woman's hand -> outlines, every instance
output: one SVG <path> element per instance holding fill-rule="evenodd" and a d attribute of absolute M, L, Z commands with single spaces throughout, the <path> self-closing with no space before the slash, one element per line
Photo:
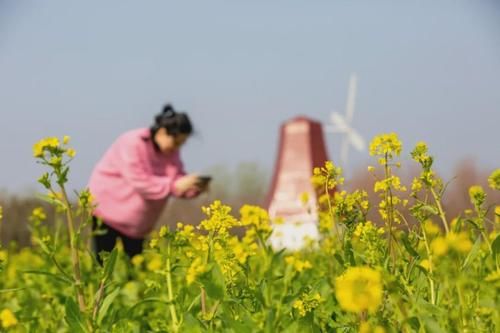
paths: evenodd
<path fill-rule="evenodd" d="M 178 194 L 183 195 L 188 191 L 192 191 L 193 190 L 197 191 L 201 190 L 198 185 L 199 184 L 199 180 L 198 175 L 194 174 L 189 174 L 191 175 L 186 175 L 179 178 L 174 184 L 175 190 Z"/>

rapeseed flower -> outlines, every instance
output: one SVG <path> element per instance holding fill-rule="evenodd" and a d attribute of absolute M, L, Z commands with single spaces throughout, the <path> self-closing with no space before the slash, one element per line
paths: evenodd
<path fill-rule="evenodd" d="M 468 253 L 472 248 L 472 244 L 467 233 L 463 232 L 455 233 L 457 232 L 449 232 L 446 236 L 442 237 L 438 237 L 431 242 L 431 249 L 433 253 L 437 256 L 443 256 L 449 252 L 450 249 L 458 253 L 463 254 Z"/>
<path fill-rule="evenodd" d="M 336 292 L 336 297 L 342 309 L 351 312 L 359 313 L 366 310 L 370 312 L 375 312 L 382 302 L 382 296 L 383 292 L 381 276 L 380 272 L 366 266 L 362 267 L 349 267 L 346 272 L 340 276 L 336 278 L 336 282 L 335 286 Z"/>
<path fill-rule="evenodd" d="M 481 186 L 477 185 L 476 185 L 469 187 L 469 194 L 471 201 L 471 202 L 474 206 L 479 207 L 485 202 L 486 198 L 486 194 Z"/>
<path fill-rule="evenodd" d="M 495 170 L 494 170 L 490 176 L 488 178 L 488 183 L 491 188 L 495 190 L 500 190 L 500 168 Z"/>
<path fill-rule="evenodd" d="M 33 156 L 37 158 L 43 157 L 45 150 L 53 150 L 59 147 L 59 139 L 56 137 L 49 137 L 43 139 L 39 141 L 33 145 Z"/>
<path fill-rule="evenodd" d="M 73 158 L 76 154 L 76 153 L 75 149 L 71 148 L 67 148 L 69 149 L 66 149 L 66 154 L 71 158 Z"/>
<path fill-rule="evenodd" d="M 144 261 L 144 256 L 140 254 L 136 255 L 131 258 L 131 262 L 134 266 L 138 267 L 141 266 Z"/>
<path fill-rule="evenodd" d="M 370 143 L 369 152 L 371 156 L 379 156 L 384 157 L 378 162 L 383 165 L 386 163 L 385 157 L 390 159 L 395 156 L 399 156 L 402 150 L 402 144 L 398 137 L 396 133 L 390 133 L 386 134 L 382 134 L 374 137 Z"/>
<path fill-rule="evenodd" d="M 266 210 L 257 206 L 247 205 L 243 205 L 240 210 L 241 220 L 241 225 L 246 226 L 250 226 L 254 228 L 258 232 L 262 233 L 265 239 L 271 234 L 272 230 L 268 213 Z"/>
<path fill-rule="evenodd" d="M 426 271 L 430 271 L 432 266 L 430 261 L 427 259 L 425 259 L 420 262 L 420 266 L 426 270 Z"/>
<path fill-rule="evenodd" d="M 294 301 L 292 305 L 293 308 L 296 309 L 299 314 L 300 317 L 304 317 L 307 313 L 312 311 L 313 310 L 319 305 L 322 299 L 320 294 L 316 293 L 312 295 L 308 293 L 303 293 L 300 297 L 300 298 Z"/>
<path fill-rule="evenodd" d="M 441 230 L 432 220 L 427 220 L 422 223 L 422 227 L 427 236 L 434 236 L 440 234 Z"/>
<path fill-rule="evenodd" d="M 378 326 L 373 327 L 367 322 L 362 322 L 359 327 L 358 333 L 385 333 L 385 329 L 381 326 L 377 325 Z"/>
<path fill-rule="evenodd" d="M 6 262 L 8 258 L 8 252 L 5 250 L 0 250 L 0 262 Z"/>
<path fill-rule="evenodd" d="M 18 321 L 14 314 L 10 309 L 6 308 L 7 309 L 3 309 L 0 313 L 0 320 L 2 328 L 8 329 L 9 328 L 17 325 Z"/>
<path fill-rule="evenodd" d="M 188 285 L 190 285 L 195 281 L 197 277 L 205 272 L 207 268 L 205 264 L 203 264 L 201 258 L 197 257 L 192 262 L 186 273 L 186 280 Z"/>
<path fill-rule="evenodd" d="M 30 217 L 30 220 L 37 221 L 42 221 L 46 220 L 47 217 L 45 212 L 43 208 L 41 207 L 37 207 L 33 209 L 33 210 Z"/>
<path fill-rule="evenodd" d="M 202 207 L 202 211 L 206 214 L 208 218 L 203 220 L 198 227 L 198 229 L 207 231 L 217 233 L 222 236 L 227 236 L 230 229 L 240 223 L 234 217 L 230 215 L 231 210 L 231 206 L 223 205 L 220 200 L 216 200 L 208 207 Z"/>
<path fill-rule="evenodd" d="M 313 175 L 311 178 L 311 182 L 314 187 L 324 189 L 325 185 L 328 190 L 334 189 L 337 185 L 341 185 L 344 181 L 344 177 L 341 177 L 342 171 L 341 167 L 337 167 L 330 161 L 326 161 L 324 167 L 315 167 L 313 170 Z"/>
<path fill-rule="evenodd" d="M 155 255 L 147 262 L 146 266 L 147 270 L 152 271 L 154 271 L 153 272 L 158 270 L 161 269 L 162 265 L 161 255 Z"/>
<path fill-rule="evenodd" d="M 285 262 L 293 267 L 295 271 L 300 273 L 305 270 L 307 269 L 311 269 L 312 267 L 311 263 L 307 260 L 302 260 L 294 256 L 289 256 L 285 257 Z"/>

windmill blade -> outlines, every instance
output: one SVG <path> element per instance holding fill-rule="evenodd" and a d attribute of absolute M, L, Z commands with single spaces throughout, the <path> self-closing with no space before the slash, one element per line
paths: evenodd
<path fill-rule="evenodd" d="M 346 123 L 349 124 L 351 123 L 353 117 L 355 105 L 355 100 L 357 88 L 357 78 L 355 73 L 352 73 L 350 77 L 349 84 L 347 100 L 346 109 Z"/>
<path fill-rule="evenodd" d="M 332 126 L 326 125 L 328 126 L 323 126 L 325 132 L 334 133 L 345 133 L 346 131 L 346 129 L 344 128 L 340 128 L 336 126 Z"/>
<path fill-rule="evenodd" d="M 331 117 L 331 121 L 339 130 L 340 131 L 345 131 L 349 128 L 348 127 L 347 123 L 344 117 L 340 113 L 336 112 L 332 112 Z"/>
<path fill-rule="evenodd" d="M 350 129 L 347 135 L 351 144 L 359 151 L 363 151 L 365 148 L 365 142 L 361 135 L 356 131 L 352 129 Z"/>

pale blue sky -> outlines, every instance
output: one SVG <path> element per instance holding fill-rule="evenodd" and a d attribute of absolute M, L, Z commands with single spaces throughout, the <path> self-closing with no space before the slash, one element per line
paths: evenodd
<path fill-rule="evenodd" d="M 255 161 L 270 170 L 274 165 L 280 123 L 300 113 L 327 122 L 331 111 L 344 109 L 349 72 L 358 73 L 358 99 L 353 124 L 367 140 L 380 132 L 397 131 L 403 139 L 406 151 L 419 140 L 426 140 L 437 157 L 437 169 L 451 174 L 454 166 L 465 157 L 475 158 L 481 167 L 489 170 L 500 166 L 500 4 L 495 1 L 246 1 L 46 1 L 0 0 L 0 152 L 2 156 L 0 187 L 14 192 L 35 188 L 35 180 L 42 171 L 31 157 L 32 143 L 45 136 L 70 134 L 78 152 L 72 175 L 74 188 L 84 186 L 94 164 L 112 141 L 124 130 L 150 125 L 153 116 L 167 100 L 188 111 L 199 133 L 185 148 L 183 155 L 188 170 L 201 171 L 214 165 L 225 164 L 232 168 L 241 161 Z M 352 167 L 364 164 L 368 156 L 350 150 Z M 339 136 L 328 135 L 327 140 L 331 156 L 335 157 Z"/>

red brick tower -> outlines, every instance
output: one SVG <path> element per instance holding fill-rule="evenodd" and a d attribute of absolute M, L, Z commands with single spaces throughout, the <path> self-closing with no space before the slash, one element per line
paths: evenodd
<path fill-rule="evenodd" d="M 286 122 L 281 126 L 281 130 L 277 161 L 275 165 L 274 174 L 267 198 L 267 208 L 272 218 L 279 217 L 283 218 L 284 224 L 274 226 L 274 231 L 271 241 L 274 247 L 284 247 L 292 249 L 301 247 L 303 242 L 303 235 L 312 238 L 317 238 L 316 192 L 311 184 L 311 179 L 313 168 L 323 166 L 327 158 L 321 123 L 305 117 L 297 117 Z M 300 197 L 303 193 L 307 193 L 309 197 L 309 202 L 306 206 L 301 202 Z"/>

